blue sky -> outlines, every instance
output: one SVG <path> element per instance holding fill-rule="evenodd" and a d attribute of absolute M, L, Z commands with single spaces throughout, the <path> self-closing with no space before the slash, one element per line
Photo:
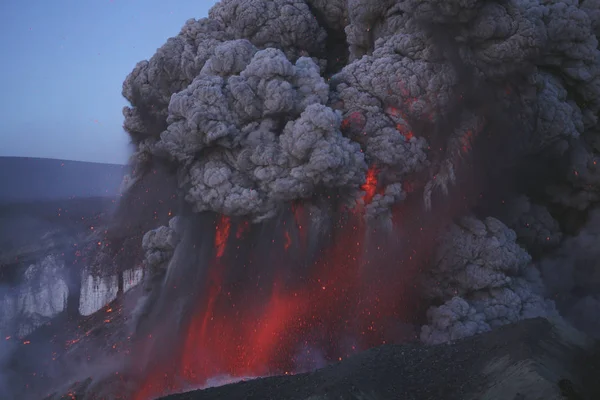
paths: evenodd
<path fill-rule="evenodd" d="M 121 93 L 122 82 L 138 61 L 149 58 L 168 38 L 177 34 L 187 19 L 205 17 L 216 0 L 0 0 L 0 107 L 2 117 L 0 127 L 0 156 L 28 156 L 99 162 L 126 163 L 130 152 L 127 135 L 122 128 L 122 107 L 127 104 Z"/>

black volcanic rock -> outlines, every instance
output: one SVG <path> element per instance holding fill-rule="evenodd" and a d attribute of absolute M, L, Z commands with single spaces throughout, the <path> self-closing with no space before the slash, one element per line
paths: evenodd
<path fill-rule="evenodd" d="M 375 348 L 313 372 L 295 375 L 274 376 L 246 381 L 164 397 L 159 400 L 423 400 L 427 399 L 448 400 L 595 400 L 600 398 L 600 350 L 597 343 L 562 323 L 554 324 L 544 319 L 538 318 L 507 325 L 490 332 L 460 340 L 453 343 L 430 346 L 419 344 L 387 345 Z M 128 386 L 127 377 L 117 376 L 92 380 L 82 377 L 74 378 L 63 389 L 48 396 L 45 400 L 71 399 L 94 400 L 113 398 L 129 398 L 122 389 Z M 81 348 L 98 348 L 96 341 L 116 341 L 117 329 L 111 335 L 101 334 L 89 336 Z M 99 330 L 104 329 L 100 321 L 96 321 Z M 91 316 L 86 324 L 92 323 L 96 316 Z M 115 302 L 111 307 L 120 308 Z"/>
<path fill-rule="evenodd" d="M 126 166 L 120 165 L 37 158 L 9 157 L 0 157 L 0 204 L 35 201 L 64 199 L 75 197 L 114 197 L 117 193 L 126 170 Z"/>
<path fill-rule="evenodd" d="M 442 399 L 447 400 L 488 399 L 507 400 L 600 399 L 600 386 L 597 379 L 600 375 L 600 358 L 595 344 L 569 328 L 555 326 L 544 319 L 532 319 L 499 328 L 494 331 L 451 343 L 428 347 L 420 344 L 389 345 L 376 348 L 314 372 L 292 376 L 279 376 L 259 379 L 165 397 L 161 400 L 334 400 Z"/>

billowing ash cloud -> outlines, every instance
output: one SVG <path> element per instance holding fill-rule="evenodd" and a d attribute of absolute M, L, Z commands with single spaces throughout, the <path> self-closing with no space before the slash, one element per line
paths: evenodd
<path fill-rule="evenodd" d="M 563 235 L 558 221 L 554 219 L 546 207 L 538 204 L 532 204 L 530 199 L 525 196 L 520 196 L 509 200 L 506 205 L 505 209 L 501 216 L 501 218 L 509 227 L 515 231 L 519 242 L 523 244 L 533 254 L 542 254 L 554 248 L 560 244 L 563 238 Z"/>
<path fill-rule="evenodd" d="M 576 235 L 567 237 L 555 251 L 546 255 L 540 262 L 540 268 L 543 274 L 545 284 L 550 296 L 556 299 L 557 304 L 562 313 L 573 322 L 575 326 L 590 333 L 596 337 L 600 337 L 600 320 L 597 313 L 599 305 L 600 296 L 600 210 L 596 208 L 590 212 L 590 218 L 583 227 Z"/>
<path fill-rule="evenodd" d="M 434 344 L 456 339 L 487 331 L 494 327 L 524 319 L 542 316 L 555 316 L 554 303 L 544 299 L 543 287 L 538 270 L 531 263 L 531 258 L 527 252 L 516 243 L 517 235 L 497 219 L 489 217 L 483 221 L 467 216 L 451 226 L 442 238 L 434 258 L 432 266 L 425 279 L 424 290 L 426 295 L 445 303 L 440 306 L 430 308 L 427 313 L 430 324 L 423 327 L 420 338 L 425 342 Z"/>
<path fill-rule="evenodd" d="M 359 145 L 344 137 L 340 131 L 341 115 L 325 105 L 329 89 L 313 60 L 302 56 L 293 65 L 282 51 L 271 48 L 259 51 L 248 40 L 233 40 L 215 47 L 213 56 L 208 59 L 197 77 L 184 89 L 172 95 L 168 108 L 167 128 L 151 146 L 151 151 L 176 160 L 181 166 L 182 177 L 181 184 L 187 191 L 186 198 L 198 212 L 209 210 L 235 216 L 251 216 L 258 220 L 274 216 L 285 201 L 308 198 L 320 190 L 341 190 L 353 195 L 364 179 L 366 165 Z"/>
<path fill-rule="evenodd" d="M 147 267 L 152 269 L 164 264 L 171 258 L 176 247 L 179 241 L 178 227 L 179 221 L 179 217 L 174 217 L 169 222 L 169 226 L 161 226 L 153 230 L 147 232 L 142 239 L 142 247 L 145 253 L 144 256 L 144 260 Z"/>
<path fill-rule="evenodd" d="M 197 213 L 208 211 L 261 222 L 280 216 L 291 203 L 326 204 L 321 211 L 340 207 L 361 210 L 368 222 L 390 226 L 396 208 L 423 203 L 434 213 L 453 197 L 444 197 L 464 178 L 466 165 L 484 177 L 489 169 L 518 171 L 524 160 L 534 159 L 545 167 L 543 179 L 518 186 L 497 198 L 480 197 L 479 202 L 505 202 L 497 219 L 484 215 L 459 219 L 444 230 L 434 252 L 435 258 L 422 277 L 424 301 L 432 302 L 421 338 L 430 344 L 456 339 L 524 318 L 556 315 L 554 305 L 545 296 L 568 293 L 569 302 L 559 304 L 559 309 L 579 316 L 598 308 L 600 288 L 590 286 L 590 278 L 598 269 L 588 256 L 596 251 L 588 244 L 599 222 L 589 211 L 600 199 L 599 137 L 598 116 L 600 109 L 600 55 L 598 43 L 600 8 L 598 1 L 370 0 L 224 0 L 214 6 L 206 18 L 186 22 L 179 35 L 168 40 L 149 61 L 141 61 L 123 83 L 123 94 L 132 104 L 124 109 L 125 127 L 136 147 L 129 185 L 134 185 L 156 163 L 174 167 L 182 199 Z M 148 265 L 166 263 L 177 245 L 172 226 L 147 233 L 143 243 Z M 573 287 L 585 287 L 585 296 L 573 295 Z"/>
<path fill-rule="evenodd" d="M 139 147 L 134 159 L 141 167 L 153 157 L 172 159 L 180 165 L 180 184 L 197 211 L 210 210 L 236 216 L 252 216 L 256 221 L 274 216 L 286 201 L 309 198 L 324 191 L 341 192 L 345 198 L 356 197 L 366 169 L 365 162 L 387 172 L 383 185 L 401 184 L 404 176 L 429 168 L 430 180 L 425 193 L 427 203 L 438 188 L 444 191 L 455 178 L 455 168 L 477 135 L 488 130 L 485 105 L 471 104 L 474 94 L 470 81 L 485 81 L 496 100 L 486 102 L 497 107 L 508 102 L 520 105 L 517 119 L 529 152 L 561 139 L 576 138 L 596 124 L 599 85 L 596 40 L 593 31 L 594 6 L 566 2 L 540 3 L 502 2 L 372 1 L 330 2 L 236 0 L 217 3 L 206 19 L 188 21 L 178 36 L 170 39 L 149 61 L 140 62 L 124 83 L 123 93 L 133 106 L 125 109 L 125 127 Z M 345 29 L 351 61 L 326 83 L 328 36 Z M 394 194 L 385 201 L 388 207 L 404 197 Z M 443 153 L 432 158 L 432 145 L 439 146 Z"/>

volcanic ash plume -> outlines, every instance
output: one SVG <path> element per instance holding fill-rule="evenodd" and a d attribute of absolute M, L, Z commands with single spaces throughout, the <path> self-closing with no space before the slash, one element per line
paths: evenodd
<path fill-rule="evenodd" d="M 138 398 L 206 383 L 212 376 L 248 376 L 299 370 L 307 362 L 303 349 L 315 349 L 314 360 L 334 361 L 358 350 L 401 338 L 402 325 L 427 320 L 419 335 L 426 343 L 439 343 L 489 330 L 499 325 L 536 316 L 556 317 L 555 304 L 546 297 L 557 290 L 569 293 L 570 304 L 558 304 L 561 310 L 598 309 L 598 288 L 587 284 L 584 298 L 546 284 L 564 267 L 560 261 L 574 247 L 588 255 L 597 219 L 588 212 L 600 199 L 598 112 L 600 108 L 600 56 L 597 38 L 600 16 L 598 1 L 386 0 L 222 0 L 211 9 L 208 18 L 187 21 L 178 36 L 169 39 L 150 60 L 140 62 L 123 83 L 123 94 L 132 104 L 124 109 L 125 127 L 136 147 L 126 187 L 131 191 L 158 166 L 173 172 L 183 202 L 176 221 L 145 234 L 142 246 L 155 279 L 139 322 L 140 336 L 153 335 L 154 340 L 139 345 L 162 361 L 162 366 L 136 365 L 144 383 Z M 576 276 L 592 274 L 597 265 L 581 255 L 566 268 Z"/>
<path fill-rule="evenodd" d="M 432 324 L 424 326 L 421 333 L 421 341 L 434 344 L 456 339 L 487 331 L 494 327 L 527 318 L 555 316 L 554 302 L 543 299 L 542 284 L 539 271 L 530 264 L 532 257 L 516 243 L 516 234 L 495 218 L 490 217 L 483 221 L 472 218 L 462 218 L 458 224 L 453 224 L 442 238 L 425 284 L 425 294 L 435 299 L 445 301 L 443 305 L 429 309 L 427 315 Z"/>

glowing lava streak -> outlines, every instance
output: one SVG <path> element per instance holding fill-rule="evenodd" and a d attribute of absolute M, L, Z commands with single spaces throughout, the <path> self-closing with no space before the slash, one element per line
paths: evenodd
<path fill-rule="evenodd" d="M 218 224 L 216 227 L 215 241 L 214 243 L 216 251 L 216 257 L 221 258 L 225 252 L 226 244 L 230 234 L 231 226 L 230 218 L 226 216 L 221 216 Z"/>
<path fill-rule="evenodd" d="M 459 138 L 461 145 L 461 149 L 463 153 L 464 154 L 468 153 L 471 150 L 473 141 L 475 136 L 472 130 L 468 130 Z"/>
<path fill-rule="evenodd" d="M 306 230 L 307 222 L 306 224 L 307 217 L 306 213 L 302 204 L 300 203 L 292 204 L 290 209 L 293 214 L 298 234 L 299 240 L 299 250 L 303 251 L 306 247 L 307 241 L 307 228 Z"/>
<path fill-rule="evenodd" d="M 248 230 L 249 228 L 249 223 L 248 221 L 244 221 L 238 225 L 236 233 L 236 237 L 237 239 L 241 239 Z"/>
<path fill-rule="evenodd" d="M 291 224 L 267 229 L 260 225 L 251 225 L 245 238 L 227 237 L 229 220 L 222 216 L 215 232 L 214 244 L 217 250 L 206 266 L 206 284 L 200 289 L 193 315 L 186 328 L 174 369 L 160 365 L 158 371 L 149 375 L 143 393 L 139 392 L 135 399 L 144 400 L 181 389 L 182 378 L 192 387 L 204 386 L 209 378 L 220 376 L 239 377 L 260 376 L 297 370 L 307 363 L 314 365 L 324 359 L 330 361 L 349 356 L 354 351 L 360 351 L 383 343 L 387 336 L 386 327 L 398 318 L 398 287 L 394 287 L 392 301 L 386 296 L 381 282 L 389 282 L 390 277 L 386 275 L 364 280 L 366 247 L 364 243 L 367 230 L 361 215 L 349 214 L 341 217 L 332 231 L 328 242 L 318 254 L 308 258 L 307 252 L 286 251 L 288 229 L 298 229 L 289 232 L 290 237 L 298 237 L 301 225 Z M 363 188 L 368 195 L 374 196 L 376 191 L 376 171 L 372 170 Z M 309 361 L 301 346 L 315 350 Z M 294 217 L 299 218 L 301 208 L 295 208 Z M 241 246 L 240 239 L 251 246 Z M 299 253 L 305 257 L 298 261 Z M 225 252 L 225 241 L 229 244 Z"/>
<path fill-rule="evenodd" d="M 378 181 L 377 176 L 379 171 L 374 167 L 370 167 L 367 173 L 366 179 L 365 183 L 360 187 L 365 193 L 363 200 L 365 204 L 369 204 L 373 199 L 377 191 Z"/>
<path fill-rule="evenodd" d="M 279 267 L 273 277 L 262 286 L 226 283 L 223 275 L 231 276 L 234 266 L 228 252 L 223 259 L 215 259 L 210 268 L 210 287 L 208 295 L 202 300 L 188 330 L 184 345 L 181 367 L 184 376 L 194 384 L 203 385 L 209 377 L 226 374 L 233 377 L 258 376 L 276 372 L 293 370 L 298 344 L 317 331 L 325 342 L 325 347 L 335 348 L 347 333 L 343 322 L 351 320 L 355 307 L 350 302 L 359 298 L 358 289 L 363 230 L 353 226 L 349 226 L 338 234 L 335 245 L 325 251 L 322 256 L 310 269 L 308 278 L 287 283 L 282 279 Z M 240 298 L 244 301 L 236 302 L 234 290 L 248 294 Z"/>
<path fill-rule="evenodd" d="M 286 251 L 288 250 L 292 242 L 289 232 L 287 230 L 284 232 L 285 244 L 284 242 L 284 247 Z"/>

